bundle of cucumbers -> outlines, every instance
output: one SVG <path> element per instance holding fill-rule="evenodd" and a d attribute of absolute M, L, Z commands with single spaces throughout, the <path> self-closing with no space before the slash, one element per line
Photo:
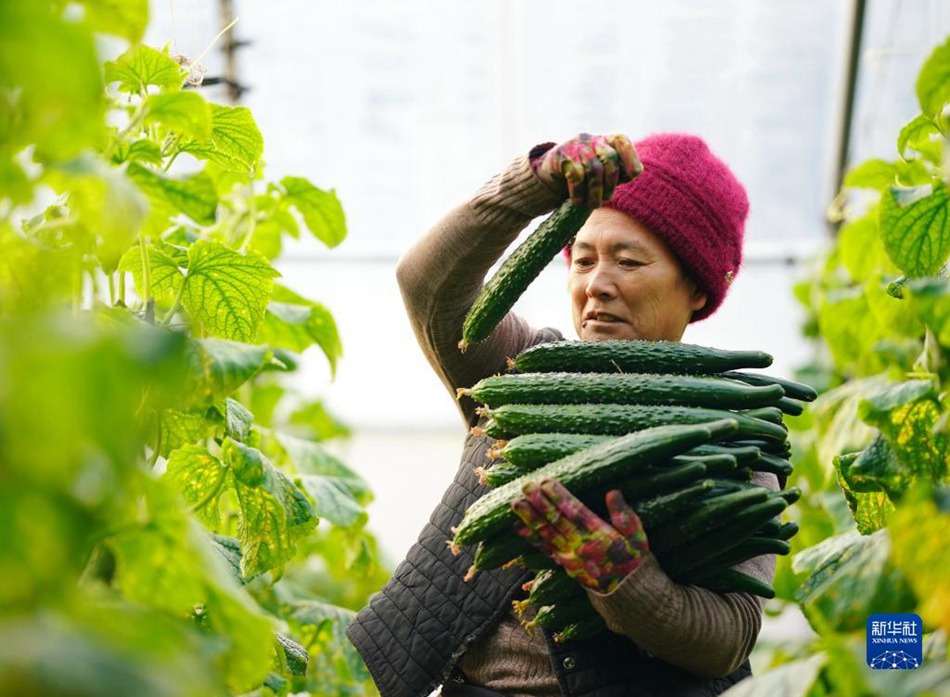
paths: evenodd
<path fill-rule="evenodd" d="M 510 507 L 527 480 L 556 479 L 597 513 L 606 517 L 604 494 L 618 488 L 642 520 L 652 552 L 671 579 L 723 592 L 747 592 L 774 598 L 771 586 L 732 568 L 743 561 L 764 554 L 787 554 L 797 525 L 777 522 L 782 511 L 799 497 L 797 488 L 775 491 L 749 481 L 756 471 L 775 473 L 782 481 L 791 473 L 790 450 L 782 414 L 798 414 L 817 394 L 808 386 L 746 370 L 768 367 L 772 357 L 759 351 L 730 351 L 674 342 L 620 341 L 564 341 L 536 345 L 512 360 L 509 373 L 490 377 L 459 393 L 480 403 L 481 431 L 497 440 L 489 452 L 494 462 L 479 475 L 494 488 L 469 508 L 454 534 L 453 546 L 477 545 L 472 572 L 519 563 L 538 572 L 526 586 L 527 598 L 514 604 L 528 627 L 539 625 L 553 629 L 557 640 L 579 639 L 603 630 L 604 622 L 592 608 L 583 589 L 555 563 L 513 532 L 515 516 Z"/>

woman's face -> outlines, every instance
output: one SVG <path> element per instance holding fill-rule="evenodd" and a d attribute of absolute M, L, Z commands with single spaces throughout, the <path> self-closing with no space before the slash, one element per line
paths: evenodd
<path fill-rule="evenodd" d="M 575 328 L 581 340 L 631 339 L 679 341 L 693 313 L 705 305 L 707 296 L 684 276 L 678 261 L 661 238 L 626 214 L 612 209 L 598 208 L 590 216 L 578 234 L 572 247 L 568 284 L 572 302 Z"/>

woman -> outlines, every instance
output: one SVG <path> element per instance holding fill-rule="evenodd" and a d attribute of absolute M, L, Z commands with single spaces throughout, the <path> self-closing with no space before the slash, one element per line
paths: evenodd
<path fill-rule="evenodd" d="M 517 530 L 558 562 L 586 588 L 594 609 L 604 617 L 610 630 L 588 640 L 555 644 L 547 631 L 525 632 L 510 605 L 532 572 L 519 568 L 482 572 L 468 582 L 462 580 L 473 559 L 471 549 L 455 557 L 445 545 L 469 505 L 487 491 L 474 474 L 491 442 L 484 436 L 468 435 L 457 474 L 414 545 L 385 588 L 359 614 L 348 631 L 384 697 L 424 697 L 442 681 L 444 697 L 463 695 L 555 696 L 716 695 L 751 673 L 747 658 L 760 629 L 761 607 L 758 597 L 742 593 L 721 594 L 672 582 L 649 553 L 649 543 L 635 514 L 614 491 L 607 495 L 611 520 L 601 520 L 554 481 L 531 486 L 514 506 L 519 519 Z M 568 283 L 576 332 L 581 339 L 680 340 L 688 323 L 707 317 L 719 307 L 739 266 L 748 203 L 743 187 L 699 137 L 662 133 L 632 145 L 626 137 L 581 135 L 558 146 L 543 144 L 515 161 L 464 204 L 448 214 L 404 256 L 396 270 L 409 316 L 424 354 L 451 393 L 505 369 L 506 359 L 537 343 L 564 338 L 555 329 L 532 329 L 522 318 L 510 313 L 487 340 L 458 352 L 462 322 L 488 270 L 531 219 L 557 207 L 567 197 L 595 208 L 569 249 Z M 737 568 L 770 583 L 776 559 L 769 556 L 749 560 Z M 458 404 L 467 428 L 478 423 L 473 402 L 464 399 Z M 753 481 L 777 489 L 775 475 L 757 474 Z"/>

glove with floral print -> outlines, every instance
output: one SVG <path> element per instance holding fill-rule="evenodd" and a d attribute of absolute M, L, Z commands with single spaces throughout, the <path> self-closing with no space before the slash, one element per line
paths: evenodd
<path fill-rule="evenodd" d="M 626 504 L 620 491 L 615 489 L 607 493 L 605 498 L 610 518 L 609 523 L 599 517 L 558 482 L 549 478 L 539 482 L 528 482 L 521 488 L 525 496 L 512 502 L 511 507 L 520 520 L 514 524 L 516 532 L 554 560 L 572 577 L 586 587 L 602 593 L 609 593 L 650 554 L 648 542 L 641 522 L 635 511 Z"/>
<path fill-rule="evenodd" d="M 643 170 L 632 142 L 624 135 L 595 136 L 583 133 L 559 145 L 545 144 L 537 147 L 530 154 L 531 165 L 537 177 L 552 190 L 577 204 L 584 204 L 595 209 L 611 197 L 617 185 L 631 180 Z"/>

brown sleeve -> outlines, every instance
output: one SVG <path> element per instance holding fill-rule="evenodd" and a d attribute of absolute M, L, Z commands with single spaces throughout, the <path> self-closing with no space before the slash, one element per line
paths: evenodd
<path fill-rule="evenodd" d="M 680 585 L 672 581 L 660 567 L 655 557 L 650 556 L 609 594 L 587 591 L 593 606 L 605 619 L 610 629 L 627 637 L 650 654 L 695 674 L 710 677 L 723 677 L 737 669 L 748 656 L 756 642 L 761 625 L 763 599 L 748 593 L 718 593 L 694 585 Z M 776 562 L 776 555 L 762 555 L 733 567 L 768 584 L 773 580 Z M 779 488 L 775 474 L 756 473 L 752 481 L 775 490 Z"/>
<path fill-rule="evenodd" d="M 456 388 L 470 386 L 482 378 L 505 369 L 507 359 L 538 340 L 538 333 L 510 312 L 487 340 L 469 347 L 463 355 L 457 348 L 465 315 L 475 298 L 489 269 L 533 218 L 552 210 L 561 201 L 534 176 L 526 157 L 520 157 L 478 191 L 472 199 L 451 211 L 409 249 L 397 265 L 397 278 L 410 321 L 425 356 L 454 398 Z M 458 402 L 463 418 L 469 425 L 475 422 L 474 405 L 468 398 Z"/>

